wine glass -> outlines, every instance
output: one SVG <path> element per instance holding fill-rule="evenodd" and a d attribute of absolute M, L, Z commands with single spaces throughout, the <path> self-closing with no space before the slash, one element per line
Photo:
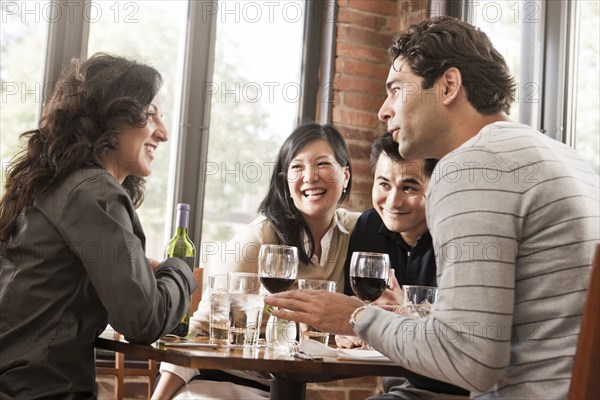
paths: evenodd
<path fill-rule="evenodd" d="M 263 244 L 260 249 L 258 259 L 258 267 L 260 279 L 263 286 L 272 294 L 289 290 L 294 283 L 298 270 L 298 249 L 293 246 L 270 244 Z M 270 342 L 277 344 L 280 340 L 289 341 L 295 341 L 295 334 L 289 333 L 294 338 L 284 337 L 278 337 L 278 331 L 282 322 L 284 322 L 285 328 L 289 327 L 287 321 L 280 321 L 272 314 L 267 325 L 267 329 L 271 328 L 270 335 Z M 285 333 L 288 333 L 288 329 L 285 329 Z"/>
<path fill-rule="evenodd" d="M 389 254 L 368 252 L 353 252 L 350 265 L 350 280 L 353 293 L 368 306 L 383 294 L 388 286 L 390 267 Z M 364 343 L 362 349 L 370 349 L 369 345 Z"/>

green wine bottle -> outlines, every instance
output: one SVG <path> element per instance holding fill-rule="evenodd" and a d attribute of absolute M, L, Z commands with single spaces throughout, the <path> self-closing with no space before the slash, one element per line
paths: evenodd
<path fill-rule="evenodd" d="M 165 250 L 165 256 L 168 258 L 179 258 L 186 262 L 193 272 L 195 265 L 196 250 L 193 243 L 189 238 L 188 233 L 190 208 L 190 204 L 180 203 L 177 206 L 176 231 L 174 236 L 169 241 Z M 172 333 L 178 336 L 184 337 L 188 334 L 189 326 L 189 311 L 186 311 L 178 325 Z"/>

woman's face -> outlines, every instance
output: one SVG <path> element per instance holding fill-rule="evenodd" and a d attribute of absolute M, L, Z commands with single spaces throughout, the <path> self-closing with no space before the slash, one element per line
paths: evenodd
<path fill-rule="evenodd" d="M 151 174 L 151 164 L 154 159 L 154 154 L 160 143 L 168 141 L 168 132 L 161 118 L 161 111 L 158 97 L 155 97 L 146 111 L 147 117 L 146 125 L 141 128 L 131 126 L 127 124 L 119 128 L 118 143 L 118 150 L 108 153 L 105 157 L 103 161 L 107 170 L 121 183 L 130 175 L 145 177 Z"/>
<path fill-rule="evenodd" d="M 295 206 L 305 218 L 332 218 L 344 189 L 347 185 L 350 177 L 350 172 L 347 166 L 342 167 L 337 161 L 333 150 L 327 141 L 323 139 L 318 139 L 307 144 L 292 158 L 287 171 L 287 175 L 289 190 Z"/>

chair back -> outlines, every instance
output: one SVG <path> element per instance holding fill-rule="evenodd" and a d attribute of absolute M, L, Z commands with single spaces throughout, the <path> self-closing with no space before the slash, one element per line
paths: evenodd
<path fill-rule="evenodd" d="M 201 298 L 203 286 L 203 268 L 195 268 L 194 271 L 194 277 L 197 285 L 197 289 L 193 292 L 191 300 L 189 315 L 192 316 L 197 309 Z"/>
<path fill-rule="evenodd" d="M 600 244 L 597 244 L 592 264 L 592 269 L 587 293 L 587 297 L 584 309 L 573 367 L 568 400 L 591 399 L 600 398 L 600 379 L 597 374 L 600 369 L 600 250 Z"/>

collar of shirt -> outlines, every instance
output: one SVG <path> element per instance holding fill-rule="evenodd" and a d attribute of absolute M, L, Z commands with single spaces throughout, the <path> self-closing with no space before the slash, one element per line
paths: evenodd
<path fill-rule="evenodd" d="M 391 240 L 399 245 L 408 253 L 415 251 L 418 251 L 422 248 L 427 248 L 431 240 L 431 236 L 428 230 L 418 238 L 416 245 L 412 247 L 406 243 L 401 234 L 397 232 L 391 231 L 382 223 L 378 232 L 383 235 L 388 236 Z"/>
<path fill-rule="evenodd" d="M 329 253 L 331 248 L 331 244 L 334 232 L 336 229 L 345 234 L 349 233 L 347 229 L 341 224 L 339 220 L 336 212 L 334 214 L 332 222 L 329 228 L 321 240 L 321 255 L 320 260 L 315 253 L 311 258 L 311 262 L 320 266 L 324 268 L 329 257 Z M 309 243 L 308 236 L 304 233 L 304 247 L 307 252 Z"/>

